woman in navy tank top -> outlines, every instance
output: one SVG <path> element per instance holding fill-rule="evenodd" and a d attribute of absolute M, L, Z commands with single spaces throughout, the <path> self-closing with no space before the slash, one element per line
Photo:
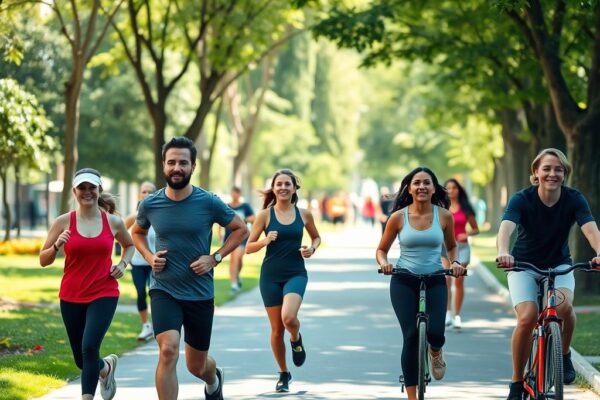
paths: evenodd
<path fill-rule="evenodd" d="M 291 374 L 287 368 L 284 335 L 285 330 L 289 332 L 294 364 L 299 367 L 305 362 L 306 354 L 300 333 L 300 323 L 298 319 L 298 312 L 302 302 L 308 279 L 304 259 L 312 256 L 321 242 L 319 234 L 310 211 L 296 207 L 298 196 L 296 192 L 300 188 L 298 178 L 289 169 L 282 169 L 274 174 L 270 188 L 264 192 L 263 210 L 258 214 L 247 242 L 246 253 L 253 253 L 267 246 L 266 254 L 261 268 L 260 289 L 271 327 L 271 347 L 280 371 L 275 391 L 288 393 Z M 303 230 L 308 231 L 311 241 L 311 245 L 302 245 Z M 263 230 L 265 234 L 265 239 L 258 240 Z"/>
<path fill-rule="evenodd" d="M 439 183 L 434 173 L 429 168 L 419 167 L 409 173 L 402 181 L 394 202 L 392 212 L 376 252 L 376 260 L 385 274 L 391 274 L 393 267 L 386 256 L 394 240 L 398 237 L 401 253 L 397 266 L 418 274 L 427 274 L 442 268 L 440 254 L 444 243 L 452 263 L 452 269 L 457 277 L 465 270 L 457 259 L 457 249 L 454 233 L 454 224 L 452 215 L 448 209 L 449 201 L 446 191 Z M 393 307 L 399 321 L 403 336 L 403 345 L 401 363 L 409 400 L 416 400 L 417 371 L 418 367 L 418 335 L 416 323 L 416 315 L 418 308 L 419 280 L 412 277 L 393 275 L 390 284 L 390 294 Z M 445 340 L 445 314 L 447 303 L 447 288 L 444 276 L 433 276 L 427 283 L 427 312 L 429 316 L 428 338 L 433 378 L 438 380 L 443 378 L 446 366 L 442 350 Z"/>

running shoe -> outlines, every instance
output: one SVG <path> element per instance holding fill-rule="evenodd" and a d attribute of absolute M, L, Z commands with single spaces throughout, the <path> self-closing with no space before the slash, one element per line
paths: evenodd
<path fill-rule="evenodd" d="M 280 372 L 279 375 L 279 380 L 277 381 L 276 388 L 276 392 L 285 393 L 289 392 L 289 382 L 292 380 L 292 376 L 290 372 Z"/>
<path fill-rule="evenodd" d="M 217 390 L 211 394 L 208 394 L 205 386 L 205 399 L 208 400 L 223 400 L 223 392 L 224 376 L 224 372 L 222 368 L 216 368 L 216 373 L 217 377 L 219 380 L 219 384 Z"/>
<path fill-rule="evenodd" d="M 443 351 L 441 348 L 439 352 L 435 357 L 430 351 L 429 355 L 431 362 L 431 374 L 436 380 L 440 380 L 444 377 L 446 369 L 446 365 L 445 361 L 443 357 Z"/>
<path fill-rule="evenodd" d="M 576 372 L 573 365 L 571 358 L 571 352 L 570 352 L 566 354 L 563 354 L 563 380 L 564 384 L 570 384 L 574 382 L 576 378 Z"/>
<path fill-rule="evenodd" d="M 452 324 L 454 329 L 461 329 L 462 327 L 461 317 L 458 315 L 456 315 Z"/>
<path fill-rule="evenodd" d="M 103 359 L 108 366 L 108 371 L 107 375 L 103 378 L 99 378 L 100 386 L 101 396 L 103 400 L 112 400 L 116 393 L 116 384 L 115 375 L 117 364 L 118 358 L 116 354 L 111 354 Z"/>
<path fill-rule="evenodd" d="M 302 338 L 300 334 L 299 333 L 299 337 L 298 341 L 290 341 L 291 344 L 293 361 L 294 365 L 298 367 L 302 366 L 304 363 L 306 358 L 306 354 L 305 349 L 302 342 Z"/>
<path fill-rule="evenodd" d="M 149 322 L 142 324 L 142 329 L 137 338 L 138 341 L 143 341 L 151 339 L 154 335 L 152 324 Z"/>
<path fill-rule="evenodd" d="M 517 381 L 519 382 L 514 382 L 510 383 L 509 388 L 509 393 L 507 399 L 508 400 L 522 400 L 524 392 L 523 383 L 522 381 Z"/>

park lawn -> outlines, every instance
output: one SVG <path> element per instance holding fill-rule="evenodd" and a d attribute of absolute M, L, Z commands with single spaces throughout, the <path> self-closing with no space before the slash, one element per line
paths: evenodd
<path fill-rule="evenodd" d="M 0 400 L 26 399 L 39 396 L 63 385 L 67 381 L 78 376 L 79 372 L 73 361 L 68 342 L 58 307 L 58 295 L 64 259 L 57 259 L 53 266 L 41 268 L 38 262 L 38 256 L 0 256 L 0 285 L 2 298 L 26 304 L 26 307 L 18 310 L 0 311 Z M 110 329 L 104 341 L 102 354 L 112 353 L 121 354 L 140 345 L 135 339 L 140 327 L 140 322 L 137 313 L 128 313 L 116 312 Z M 215 304 L 220 305 L 235 297 L 230 291 L 228 257 L 215 270 Z M 244 267 L 242 273 L 243 286 L 242 292 L 251 290 L 258 284 L 260 265 L 264 252 L 244 256 Z M 121 296 L 118 304 L 135 304 L 135 290 L 129 272 L 120 281 Z M 39 352 L 31 350 L 38 344 L 45 350 Z M 32 307 L 39 303 L 45 307 Z M 25 354 L 13 354 L 16 351 Z"/>
<path fill-rule="evenodd" d="M 600 320 L 597 314 L 585 314 L 579 313 L 577 316 L 577 325 L 572 342 L 572 346 L 581 354 L 587 356 L 595 356 L 600 355 L 600 337 L 596 334 L 600 329 Z M 472 244 L 473 252 L 488 269 L 500 282 L 503 286 L 507 287 L 506 273 L 500 269 L 496 267 L 495 262 L 496 255 L 495 240 L 495 235 L 489 233 L 485 233 L 475 237 Z M 600 304 L 600 296 L 596 295 L 588 295 L 584 296 L 575 296 L 575 305 L 596 305 Z"/>

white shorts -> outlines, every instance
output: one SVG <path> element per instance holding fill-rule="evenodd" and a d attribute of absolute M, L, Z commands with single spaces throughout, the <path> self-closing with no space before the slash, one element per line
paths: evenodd
<path fill-rule="evenodd" d="M 471 259 L 471 251 L 470 246 L 468 242 L 457 242 L 458 260 L 461 264 L 465 265 L 470 263 Z M 443 244 L 442 249 L 441 256 L 447 259 L 448 257 L 446 248 Z M 453 259 L 448 261 L 454 261 Z"/>
<path fill-rule="evenodd" d="M 508 280 L 508 286 L 513 306 L 514 307 L 523 302 L 529 301 L 537 303 L 538 282 L 546 277 L 529 270 L 524 271 L 509 271 L 507 276 Z M 555 279 L 555 289 L 563 288 L 567 289 L 574 293 L 575 285 L 574 273 L 572 271 L 565 275 L 557 276 Z M 567 264 L 564 264 L 557 267 L 559 269 L 565 269 L 571 266 Z"/>

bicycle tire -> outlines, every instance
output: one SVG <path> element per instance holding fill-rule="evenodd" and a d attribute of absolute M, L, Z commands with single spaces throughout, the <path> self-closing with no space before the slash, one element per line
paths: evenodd
<path fill-rule="evenodd" d="M 563 400 L 563 364 L 562 345 L 560 324 L 554 321 L 548 323 L 545 329 L 546 340 L 545 341 L 545 365 L 544 388 L 545 395 L 553 394 L 555 400 Z"/>
<path fill-rule="evenodd" d="M 537 343 L 538 345 L 537 334 L 534 329 L 532 336 L 531 352 L 529 356 L 524 370 L 525 374 L 524 379 L 529 386 L 534 390 L 535 397 L 531 397 L 527 391 L 524 392 L 523 397 L 524 400 L 534 400 L 538 396 L 537 387 L 537 369 L 538 367 L 535 362 L 537 355 Z M 536 365 L 534 369 L 531 368 Z"/>
<path fill-rule="evenodd" d="M 427 356 L 428 348 L 426 332 L 426 321 L 420 321 L 418 325 L 419 342 L 418 343 L 418 381 L 417 388 L 418 400 L 424 400 L 425 396 L 425 389 L 427 380 L 428 368 L 428 363 Z"/>

